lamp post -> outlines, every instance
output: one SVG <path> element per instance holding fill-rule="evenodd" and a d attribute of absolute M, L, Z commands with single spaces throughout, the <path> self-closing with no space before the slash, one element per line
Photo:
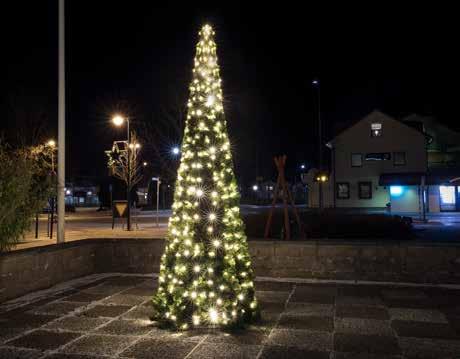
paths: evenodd
<path fill-rule="evenodd" d="M 127 230 L 130 231 L 131 229 L 131 211 L 130 209 L 131 205 L 130 200 L 131 194 L 130 196 L 131 188 L 131 158 L 130 151 L 131 147 L 130 138 L 130 125 L 128 117 L 124 117 L 120 115 L 115 115 L 112 119 L 113 124 L 118 127 L 122 126 L 124 122 L 126 122 L 127 132 L 127 149 L 126 147 L 127 153 L 127 205 L 128 203 L 127 212 Z"/>
<path fill-rule="evenodd" d="M 159 190 L 161 182 L 159 175 L 158 177 L 152 177 L 152 181 L 156 181 L 157 182 L 156 191 L 156 224 L 158 228 L 159 226 Z"/>
<path fill-rule="evenodd" d="M 321 108 L 321 96 L 320 83 L 318 79 L 314 79 L 312 82 L 313 87 L 315 87 L 317 91 L 317 105 L 318 127 L 318 148 L 319 168 L 320 174 L 323 170 L 322 145 L 322 131 Z M 319 196 L 318 200 L 319 210 L 322 210 L 323 206 L 323 181 L 319 181 Z"/>

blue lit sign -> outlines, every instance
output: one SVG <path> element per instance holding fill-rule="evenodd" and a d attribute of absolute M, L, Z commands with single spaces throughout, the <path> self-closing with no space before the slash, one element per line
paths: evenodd
<path fill-rule="evenodd" d="M 404 190 L 404 187 L 402 186 L 390 186 L 390 195 L 394 197 L 398 197 L 402 195 Z"/>

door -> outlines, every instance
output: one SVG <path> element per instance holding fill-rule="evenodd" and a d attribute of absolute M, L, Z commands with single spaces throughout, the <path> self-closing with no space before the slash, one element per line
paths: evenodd
<path fill-rule="evenodd" d="M 457 209 L 457 199 L 459 192 L 458 193 L 458 188 L 455 186 L 439 186 L 440 200 L 440 210 L 443 211 L 456 211 Z"/>

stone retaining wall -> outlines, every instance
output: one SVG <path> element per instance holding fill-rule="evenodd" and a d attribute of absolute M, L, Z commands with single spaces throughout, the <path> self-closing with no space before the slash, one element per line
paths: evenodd
<path fill-rule="evenodd" d="M 460 283 L 460 246 L 454 243 L 444 244 L 408 242 L 371 242 L 319 241 L 295 242 L 251 240 L 249 244 L 256 276 L 292 278 L 343 279 L 352 280 L 396 281 L 424 283 Z M 47 288 L 57 283 L 90 274 L 107 272 L 146 273 L 158 272 L 160 258 L 163 251 L 164 241 L 160 239 L 93 239 L 19 250 L 0 255 L 0 302 L 37 290 Z"/>

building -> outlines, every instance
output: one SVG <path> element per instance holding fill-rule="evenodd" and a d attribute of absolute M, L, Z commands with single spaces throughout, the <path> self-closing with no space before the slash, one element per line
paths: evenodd
<path fill-rule="evenodd" d="M 413 115 L 401 120 L 397 120 L 379 111 L 374 111 L 343 131 L 326 144 L 331 153 L 331 169 L 328 183 L 323 185 L 324 207 L 351 208 L 387 208 L 393 212 L 403 213 L 451 211 L 460 210 L 460 155 L 460 134 L 441 126 L 432 119 Z M 310 196 L 310 205 L 314 207 L 314 202 L 318 203 L 318 184 L 312 180 L 310 186 L 312 190 Z"/>

